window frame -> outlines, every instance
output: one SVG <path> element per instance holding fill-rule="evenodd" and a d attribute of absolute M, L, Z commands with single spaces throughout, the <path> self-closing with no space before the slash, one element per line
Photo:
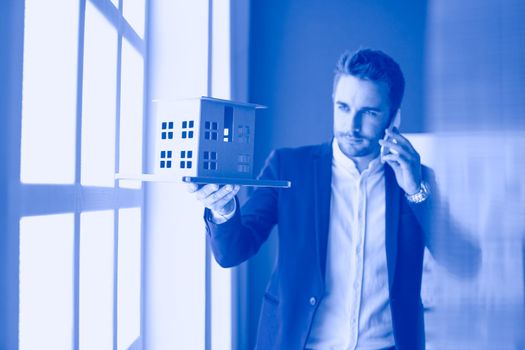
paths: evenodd
<path fill-rule="evenodd" d="M 148 19 L 150 0 L 144 0 L 144 39 L 138 35 L 123 14 L 123 0 L 118 0 L 118 8 L 109 0 L 79 0 L 77 62 L 76 124 L 75 137 L 75 182 L 71 184 L 22 183 L 20 178 L 21 168 L 22 105 L 25 5 L 25 1 L 15 2 L 3 2 L 0 6 L 0 37 L 5 45 L 11 49 L 0 52 L 0 75 L 8 77 L 0 81 L 0 90 L 8 92 L 0 97 L 2 115 L 10 116 L 3 121 L 0 145 L 5 161 L 0 171 L 2 200 L 0 207 L 7 213 L 0 218 L 0 224 L 5 234 L 0 238 L 2 270 L 0 277 L 1 288 L 0 317 L 1 323 L 10 327 L 0 327 L 0 348 L 18 348 L 19 336 L 19 290 L 20 220 L 25 217 L 70 213 L 74 215 L 73 311 L 72 349 L 79 349 L 79 281 L 80 215 L 86 212 L 111 210 L 114 214 L 114 248 L 115 252 L 113 306 L 113 347 L 117 348 L 118 329 L 117 298 L 118 221 L 120 209 L 140 208 L 141 215 L 140 239 L 141 243 L 140 268 L 140 333 L 132 348 L 142 348 L 143 337 L 144 249 L 144 185 L 139 189 L 119 187 L 119 181 L 115 180 L 113 187 L 85 186 L 80 185 L 81 163 L 80 152 L 81 148 L 84 40 L 86 4 L 90 2 L 117 32 L 117 56 L 116 69 L 117 73 L 115 91 L 116 101 L 115 122 L 115 174 L 119 167 L 121 80 L 123 39 L 127 41 L 143 58 L 142 107 L 142 139 L 146 140 L 146 111 L 148 106 L 147 75 L 147 63 Z M 143 141 L 141 167 L 146 165 L 146 148 Z"/>

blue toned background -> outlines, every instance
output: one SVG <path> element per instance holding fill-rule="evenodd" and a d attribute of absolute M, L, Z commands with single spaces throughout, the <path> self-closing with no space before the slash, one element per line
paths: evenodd
<path fill-rule="evenodd" d="M 332 1 L 328 3 L 321 1 L 251 1 L 249 80 L 249 99 L 271 107 L 266 113 L 261 113 L 258 128 L 258 151 L 263 153 L 273 146 L 293 146 L 324 141 L 331 137 L 331 102 L 333 70 L 340 54 L 345 50 L 353 51 L 361 47 L 368 47 L 381 49 L 396 58 L 404 70 L 408 87 L 403 106 L 403 118 L 404 130 L 408 132 L 420 132 L 425 130 L 425 58 L 427 27 L 427 8 L 426 1 L 397 2 L 393 1 Z"/>
<path fill-rule="evenodd" d="M 250 14 L 249 99 L 270 107 L 258 114 L 256 144 L 256 167 L 260 167 L 272 148 L 286 147 L 325 142 L 332 138 L 332 99 L 333 72 L 339 55 L 346 50 L 355 50 L 361 47 L 378 48 L 393 56 L 400 64 L 404 72 L 407 86 L 404 102 L 402 108 L 403 130 L 407 132 L 422 132 L 426 130 L 425 105 L 425 71 L 427 23 L 427 1 L 398 2 L 394 1 L 271 1 L 251 1 Z M 271 272 L 276 248 L 276 236 L 274 233 L 256 258 L 249 262 L 248 285 L 249 346 L 253 346 L 259 309 L 267 278 Z"/>
<path fill-rule="evenodd" d="M 400 64 L 405 74 L 407 86 L 402 108 L 402 132 L 409 133 L 424 162 L 434 167 L 453 217 L 464 230 L 479 243 L 482 250 L 482 263 L 478 274 L 473 280 L 459 281 L 437 266 L 427 251 L 422 295 L 426 308 L 428 349 L 511 349 L 525 347 L 522 331 L 525 327 L 524 298 L 525 201 L 524 182 L 521 175 L 524 170 L 525 158 L 519 150 L 523 149 L 525 104 L 525 25 L 521 19 L 525 14 L 525 4 L 520 1 L 447 1 L 331 1 L 252 1 L 250 27 L 249 99 L 270 106 L 258 117 L 256 153 L 259 166 L 272 148 L 323 142 L 331 137 L 331 107 L 332 73 L 337 58 L 343 50 L 364 47 L 378 48 L 392 55 Z M 249 345 L 253 344 L 260 301 L 275 258 L 276 240 L 274 234 L 257 257 L 248 263 L 248 295 Z M 464 264 L 471 264 L 465 256 Z"/>
<path fill-rule="evenodd" d="M 474 275 L 462 279 L 452 275 L 426 254 L 423 289 L 428 349 L 525 349 L 525 180 L 525 156 L 525 1 L 517 0 L 348 1 L 280 0 L 227 1 L 223 0 L 57 0 L 48 6 L 38 0 L 0 1 L 0 297 L 0 349 L 17 349 L 22 338 L 51 345 L 59 339 L 66 349 L 83 349 L 84 339 L 99 341 L 111 348 L 154 349 L 248 349 L 253 347 L 261 299 L 274 263 L 277 241 L 274 233 L 255 258 L 232 270 L 221 269 L 213 262 L 203 234 L 202 209 L 179 184 L 145 184 L 127 188 L 113 178 L 115 170 L 122 169 L 118 159 L 134 159 L 144 172 L 154 167 L 155 125 L 150 100 L 206 95 L 266 105 L 268 109 L 257 112 L 255 168 L 260 168 L 271 149 L 324 142 L 332 137 L 332 82 L 335 63 L 342 51 L 368 47 L 384 50 L 399 62 L 408 82 L 402 107 L 402 130 L 421 154 L 423 162 L 433 167 L 456 227 L 479 244 L 482 260 Z M 30 146 L 42 163 L 64 165 L 67 174 L 48 166 L 33 166 L 34 176 L 41 173 L 72 177 L 66 181 L 55 178 L 43 183 L 22 183 L 24 170 L 23 142 Z M 48 129 L 33 128 L 35 142 L 24 140 L 23 106 L 32 102 L 23 89 L 31 86 L 45 109 L 34 108 L 29 120 Z M 118 264 L 119 227 L 130 229 L 139 245 L 128 262 Z M 32 262 L 33 275 L 42 288 L 24 288 L 23 262 Z M 57 220 L 56 214 L 67 214 L 61 230 L 41 228 L 39 219 Z M 98 118 L 87 138 L 84 111 L 95 107 Z M 88 230 L 96 241 L 84 256 L 80 239 Z M 133 317 L 118 316 L 120 301 L 131 300 Z M 85 170 L 104 179 L 104 185 L 83 183 Z M 128 267 L 134 283 L 127 288 L 117 267 Z M 52 144 L 72 157 L 64 159 L 51 152 L 37 153 Z M 81 257 L 91 257 L 86 265 L 106 273 L 83 274 Z M 140 208 L 128 223 L 120 215 L 127 207 Z M 22 315 L 21 299 L 28 296 L 37 301 Z M 126 128 L 125 117 L 132 115 L 140 128 Z M 455 252 L 465 267 L 475 263 L 460 252 Z M 83 324 L 84 310 L 100 312 Z M 88 274 L 100 288 L 81 282 Z M 56 256 L 70 263 L 50 264 Z M 118 317 L 135 321 L 130 327 Z M 62 59 L 70 60 L 71 66 L 61 66 Z M 101 283 L 100 276 L 109 276 L 107 284 Z M 67 326 L 55 321 L 64 316 Z M 26 9 L 40 8 L 27 16 Z M 69 105 L 74 113 L 62 113 Z M 49 320 L 43 323 L 19 321 Z M 40 330 L 45 338 L 33 335 Z"/>

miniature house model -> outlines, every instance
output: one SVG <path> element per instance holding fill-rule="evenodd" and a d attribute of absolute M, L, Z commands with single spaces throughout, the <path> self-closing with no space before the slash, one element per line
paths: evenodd
<path fill-rule="evenodd" d="M 206 97 L 174 101 L 155 101 L 155 115 L 157 123 L 156 144 L 156 157 L 155 174 L 173 175 L 177 177 L 198 177 L 251 178 L 253 171 L 253 162 L 255 119 L 255 109 L 261 107 L 254 104 L 238 103 Z"/>

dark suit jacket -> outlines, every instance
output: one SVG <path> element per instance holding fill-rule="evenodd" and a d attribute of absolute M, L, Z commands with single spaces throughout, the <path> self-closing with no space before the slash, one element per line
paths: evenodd
<path fill-rule="evenodd" d="M 276 150 L 270 155 L 259 177 L 266 179 L 291 180 L 293 186 L 289 189 L 257 188 L 244 206 L 227 223 L 215 224 L 210 220 L 210 211 L 205 212 L 206 225 L 215 258 L 221 266 L 228 267 L 237 265 L 253 256 L 267 238 L 274 226 L 278 224 L 279 243 L 278 248 L 278 260 L 265 294 L 260 315 L 256 349 L 303 349 L 310 331 L 314 315 L 323 296 L 330 209 L 332 154 L 331 142 L 322 145 Z M 425 237 L 422 229 L 428 220 L 430 198 L 419 204 L 410 204 L 404 196 L 402 189 L 398 186 L 392 169 L 385 164 L 386 208 L 386 249 L 390 300 L 394 335 L 397 349 L 417 350 L 425 348 L 423 312 L 420 294 Z M 424 167 L 424 177 L 428 170 Z"/>

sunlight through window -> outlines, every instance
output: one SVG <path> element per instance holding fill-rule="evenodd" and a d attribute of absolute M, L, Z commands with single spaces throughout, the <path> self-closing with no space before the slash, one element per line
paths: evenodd
<path fill-rule="evenodd" d="M 79 350 L 104 349 L 111 349 L 113 344 L 113 318 L 114 264 L 114 210 L 81 213 L 80 219 L 80 262 L 79 311 Z"/>
<path fill-rule="evenodd" d="M 116 92 L 117 32 L 98 10 L 88 1 L 86 5 L 86 17 L 84 48 L 84 61 L 82 115 L 81 180 L 81 184 L 87 186 L 101 186 L 114 187 L 115 158 Z"/>
<path fill-rule="evenodd" d="M 129 349 L 140 335 L 141 283 L 141 212 L 140 208 L 119 209 L 118 251 L 118 324 L 117 349 Z"/>
<path fill-rule="evenodd" d="M 74 214 L 61 214 L 30 217 L 23 217 L 20 221 L 20 290 L 19 349 L 24 350 L 43 349 L 70 350 L 73 337 L 73 248 Z"/>
<path fill-rule="evenodd" d="M 23 183 L 72 184 L 75 180 L 75 146 L 77 75 L 78 20 L 78 1 L 62 0 L 44 1 L 26 0 L 25 7 L 23 90 L 22 114 L 21 167 L 20 179 Z M 53 21 L 48 18 L 49 8 L 60 8 L 60 11 L 55 11 Z"/>
<path fill-rule="evenodd" d="M 143 125 L 143 104 L 144 64 L 142 56 L 131 46 L 127 40 L 123 40 L 122 47 L 122 75 L 120 125 L 120 145 L 119 172 L 129 174 L 140 174 L 142 170 Z M 120 187 L 141 188 L 141 182 L 120 180 Z"/>

